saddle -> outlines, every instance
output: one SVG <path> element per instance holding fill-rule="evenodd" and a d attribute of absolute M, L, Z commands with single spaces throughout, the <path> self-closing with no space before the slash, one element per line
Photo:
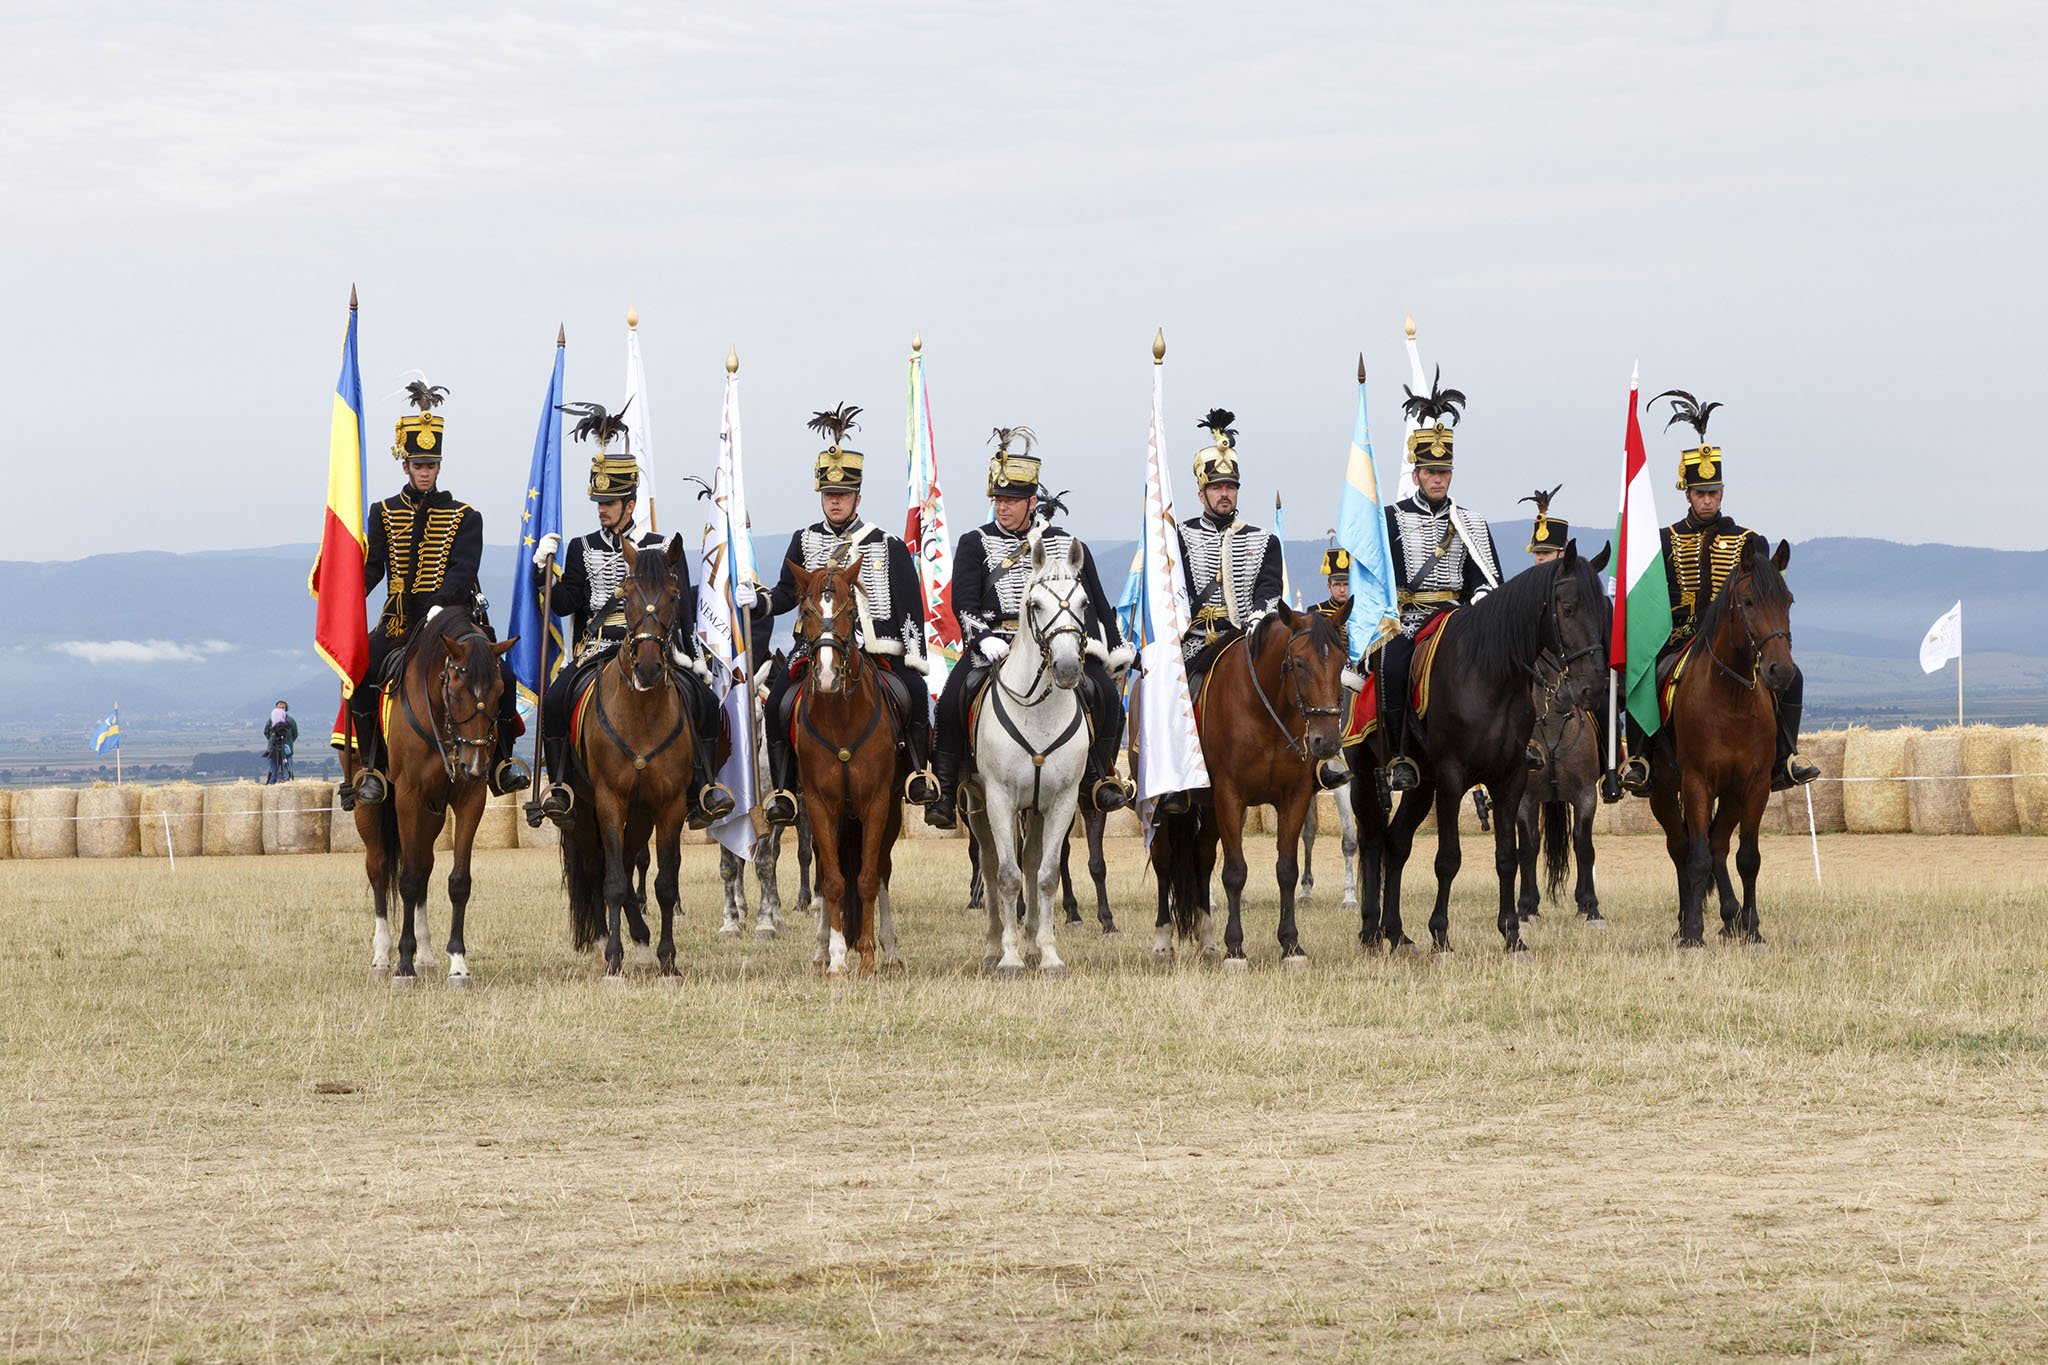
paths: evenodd
<path fill-rule="evenodd" d="M 878 688 L 891 722 L 893 736 L 901 736 L 906 728 L 912 699 L 910 679 L 904 676 L 887 656 L 866 655 L 866 660 L 877 668 Z M 809 687 L 809 662 L 807 658 L 793 661 L 790 667 L 791 684 L 785 694 L 784 713 L 775 719 L 782 727 L 793 745 L 797 739 L 802 700 Z"/>
<path fill-rule="evenodd" d="M 1244 632 L 1239 630 L 1233 634 L 1205 646 L 1189 664 L 1190 694 L 1198 731 L 1206 705 L 1206 691 L 1217 664 L 1233 649 L 1243 646 Z"/>
<path fill-rule="evenodd" d="M 1411 716 L 1418 722 L 1426 717 L 1430 695 L 1429 683 L 1433 658 L 1441 638 L 1440 631 L 1454 611 L 1443 611 L 1430 618 L 1418 632 L 1409 672 Z M 1377 699 L 1378 669 L 1366 675 L 1365 685 L 1354 697 L 1352 709 L 1341 740 L 1342 748 L 1352 748 L 1365 741 L 1379 726 L 1379 709 Z"/>

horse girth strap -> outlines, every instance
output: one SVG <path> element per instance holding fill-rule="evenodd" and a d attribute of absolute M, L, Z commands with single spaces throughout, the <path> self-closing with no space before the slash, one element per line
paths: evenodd
<path fill-rule="evenodd" d="M 1003 691 L 999 687 L 995 692 L 992 701 L 997 720 L 1014 741 L 1031 756 L 1033 767 L 1032 808 L 1041 810 L 1042 780 L 1044 761 L 1054 752 L 1060 749 L 1074 737 L 1088 717 L 1086 708 L 1080 704 L 1077 697 L 1074 715 L 1062 732 L 1043 750 L 1037 749 L 1021 732 L 1003 704 Z"/>
<path fill-rule="evenodd" d="M 842 802 L 850 805 L 852 796 L 850 769 L 853 758 L 876 730 L 883 709 L 892 705 L 879 685 L 875 705 L 869 709 L 866 721 L 859 735 L 849 744 L 840 744 L 827 737 L 816 728 L 811 716 L 812 695 L 807 687 L 803 692 L 798 709 L 798 721 L 805 733 L 816 742 L 832 752 L 837 760 L 842 781 Z"/>

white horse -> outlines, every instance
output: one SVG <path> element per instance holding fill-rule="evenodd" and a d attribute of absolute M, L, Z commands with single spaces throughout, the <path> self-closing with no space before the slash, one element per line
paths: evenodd
<path fill-rule="evenodd" d="M 1061 842 L 1073 823 L 1089 745 L 1086 712 L 1076 688 L 1082 677 L 1088 599 L 1082 580 L 1085 550 L 1080 541 L 1070 539 L 1065 557 L 1048 561 L 1039 528 L 1030 537 L 1031 570 L 1020 605 L 1016 637 L 1000 660 L 970 732 L 975 771 L 966 783 L 970 816 L 980 851 L 990 917 L 984 968 L 1004 977 L 1020 977 L 1028 963 L 1020 941 L 1030 935 L 1037 966 L 1046 977 L 1061 978 L 1067 971 L 1054 946 Z M 1020 896 L 1025 907 L 1020 934 Z"/>
<path fill-rule="evenodd" d="M 777 869 L 784 827 L 772 824 L 754 841 L 752 862 L 759 891 L 759 908 L 754 920 L 754 937 L 772 941 L 784 925 Z M 744 936 L 747 907 L 745 880 L 747 861 L 721 845 L 720 870 L 723 889 L 723 913 L 718 935 L 725 940 Z M 756 671 L 752 696 L 757 774 L 768 772 L 764 707 L 766 681 L 777 660 L 769 660 Z"/>

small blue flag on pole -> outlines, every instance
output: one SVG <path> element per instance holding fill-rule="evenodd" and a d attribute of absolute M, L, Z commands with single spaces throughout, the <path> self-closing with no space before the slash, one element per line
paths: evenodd
<path fill-rule="evenodd" d="M 530 715 L 548 681 L 561 670 L 564 651 L 557 620 L 546 611 L 533 583 L 532 557 L 541 538 L 552 533 L 559 539 L 562 526 L 560 470 L 565 337 L 560 331 L 551 376 L 537 432 L 521 517 L 508 634 L 518 638 L 507 659 L 519 689 L 519 708 Z M 559 559 L 549 565 L 548 586 L 561 572 Z M 543 657 L 547 660 L 546 677 L 542 677 Z"/>
<path fill-rule="evenodd" d="M 93 740 L 92 749 L 97 755 L 121 748 L 118 704 L 102 722 Z"/>
<path fill-rule="evenodd" d="M 1338 524 L 1338 544 L 1351 555 L 1350 588 L 1351 611 L 1348 621 L 1348 649 L 1353 661 L 1360 660 L 1398 628 L 1399 613 L 1396 582 L 1384 508 L 1380 497 L 1368 427 L 1365 366 L 1361 355 L 1358 370 L 1358 400 Z"/>

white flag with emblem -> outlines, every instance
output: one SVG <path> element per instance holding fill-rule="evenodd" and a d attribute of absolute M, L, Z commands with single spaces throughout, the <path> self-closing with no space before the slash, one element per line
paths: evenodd
<path fill-rule="evenodd" d="M 1921 665 L 1926 673 L 1937 672 L 1948 660 L 1960 658 L 1962 651 L 1962 605 L 1960 600 L 1934 623 L 1921 643 L 1919 655 Z"/>
<path fill-rule="evenodd" d="M 650 531 L 660 531 L 657 515 L 657 485 L 653 458 L 654 454 L 646 384 L 637 328 L 637 310 L 629 305 L 627 349 L 626 406 L 621 410 L 628 413 L 631 451 L 639 467 L 638 520 Z"/>
<path fill-rule="evenodd" d="M 755 568 L 745 506 L 736 353 L 728 357 L 718 458 L 700 540 L 701 570 L 695 631 L 701 656 L 712 675 L 712 691 L 719 697 L 730 744 L 730 753 L 717 776 L 734 794 L 734 813 L 710 827 L 720 845 L 742 858 L 751 860 L 756 834 L 753 815 L 758 799 L 752 675 L 754 668 L 740 605 L 753 601 Z"/>
<path fill-rule="evenodd" d="M 1191 617 L 1182 564 L 1183 547 L 1175 521 L 1171 477 L 1164 448 L 1163 335 L 1154 341 L 1153 399 L 1146 468 L 1139 631 L 1141 679 L 1136 723 L 1138 808 L 1150 842 L 1153 810 L 1159 798 L 1172 792 L 1208 787 L 1210 781 L 1200 743 L 1182 650 Z"/>

